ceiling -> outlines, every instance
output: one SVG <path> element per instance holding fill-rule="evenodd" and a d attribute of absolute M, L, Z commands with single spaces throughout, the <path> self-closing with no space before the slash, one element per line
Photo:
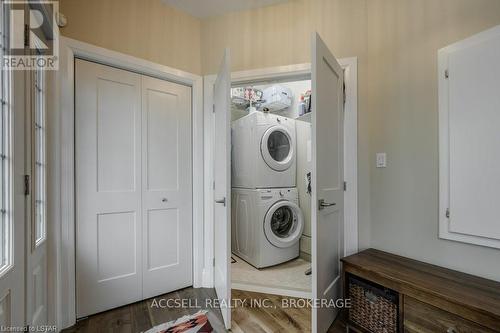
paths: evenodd
<path fill-rule="evenodd" d="M 225 13 L 238 11 L 262 7 L 268 6 L 274 4 L 286 2 L 291 0 L 161 0 L 165 3 L 196 17 L 203 18 L 220 15 Z"/>

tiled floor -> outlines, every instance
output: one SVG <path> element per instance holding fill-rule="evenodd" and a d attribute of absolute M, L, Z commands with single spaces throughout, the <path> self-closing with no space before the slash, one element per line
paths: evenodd
<path fill-rule="evenodd" d="M 269 268 L 257 269 L 233 254 L 233 257 L 237 261 L 231 264 L 232 283 L 240 285 L 245 284 L 268 287 L 271 288 L 288 289 L 303 292 L 311 293 L 312 284 L 311 275 L 305 275 L 305 271 L 312 266 L 310 263 L 300 258 L 278 265 Z"/>

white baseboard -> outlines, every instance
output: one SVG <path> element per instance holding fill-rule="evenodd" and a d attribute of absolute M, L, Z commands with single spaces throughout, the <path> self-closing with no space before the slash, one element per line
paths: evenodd
<path fill-rule="evenodd" d="M 210 268 L 205 267 L 202 271 L 202 283 L 201 287 L 206 288 L 212 288 L 214 287 L 213 274 L 213 270 L 210 266 Z"/>
<path fill-rule="evenodd" d="M 312 293 L 307 291 L 294 290 L 290 289 L 284 289 L 259 285 L 255 285 L 244 283 L 237 283 L 233 282 L 230 289 L 234 289 L 247 291 L 261 293 L 276 295 L 284 296 L 301 298 L 310 299 L 312 298 Z"/>

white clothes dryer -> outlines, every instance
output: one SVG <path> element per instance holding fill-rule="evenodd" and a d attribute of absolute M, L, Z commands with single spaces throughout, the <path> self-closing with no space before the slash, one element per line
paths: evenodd
<path fill-rule="evenodd" d="M 294 119 L 257 111 L 236 120 L 232 123 L 232 186 L 242 188 L 267 188 L 296 187 L 296 135 Z"/>

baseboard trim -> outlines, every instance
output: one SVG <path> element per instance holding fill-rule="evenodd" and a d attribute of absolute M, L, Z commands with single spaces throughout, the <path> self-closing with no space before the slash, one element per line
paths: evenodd
<path fill-rule="evenodd" d="M 307 291 L 296 290 L 271 287 L 259 285 L 255 285 L 244 283 L 233 282 L 231 286 L 232 289 L 242 290 L 247 291 L 261 293 L 276 295 L 284 296 L 301 298 L 310 299 L 312 298 L 312 293 Z"/>

